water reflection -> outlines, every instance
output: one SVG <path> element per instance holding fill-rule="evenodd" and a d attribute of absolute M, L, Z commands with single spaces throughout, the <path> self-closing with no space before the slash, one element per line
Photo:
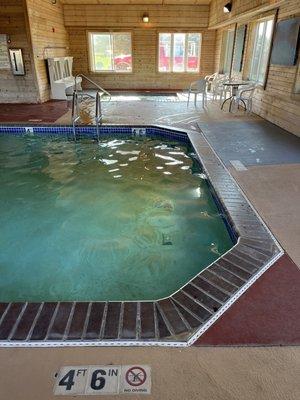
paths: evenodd
<path fill-rule="evenodd" d="M 4 139 L 0 136 L 0 218 L 1 222 L 0 253 L 1 278 L 0 285 L 0 301 L 20 300 L 33 301 L 74 301 L 150 299 L 164 297 L 182 285 L 226 250 L 232 244 L 207 186 L 206 178 L 196 161 L 187 155 L 189 151 L 186 145 L 171 141 L 163 142 L 158 139 L 103 139 L 99 144 L 90 140 L 71 142 L 64 140 L 17 138 Z"/>

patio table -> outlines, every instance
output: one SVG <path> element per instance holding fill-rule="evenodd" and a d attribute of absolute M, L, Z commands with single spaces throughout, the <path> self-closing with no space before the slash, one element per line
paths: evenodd
<path fill-rule="evenodd" d="M 232 104 L 235 101 L 239 86 L 246 85 L 247 85 L 250 83 L 246 81 L 235 81 L 233 82 L 227 82 L 223 83 L 224 86 L 228 86 L 231 87 L 231 96 L 229 97 L 224 100 L 221 106 L 221 109 L 223 109 L 224 104 L 228 101 L 230 101 L 229 110 L 229 112 L 231 112 Z M 241 100 L 243 103 L 246 111 L 246 106 L 245 102 L 241 99 Z"/>

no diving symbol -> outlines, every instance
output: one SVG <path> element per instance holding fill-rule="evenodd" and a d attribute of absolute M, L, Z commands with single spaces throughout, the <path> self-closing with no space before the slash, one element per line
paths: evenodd
<path fill-rule="evenodd" d="M 131 368 L 126 372 L 125 378 L 127 383 L 130 385 L 135 387 L 143 385 L 145 383 L 147 376 L 146 372 L 143 368 L 136 366 Z"/>

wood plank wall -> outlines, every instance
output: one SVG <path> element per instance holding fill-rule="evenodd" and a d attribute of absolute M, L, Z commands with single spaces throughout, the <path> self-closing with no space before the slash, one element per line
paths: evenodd
<path fill-rule="evenodd" d="M 70 53 L 74 58 L 74 72 L 86 74 L 106 89 L 176 89 L 188 87 L 191 81 L 211 73 L 214 69 L 215 41 L 215 32 L 207 30 L 209 15 L 209 6 L 196 6 L 126 5 L 64 5 L 65 24 L 70 38 Z M 127 74 L 101 73 L 92 73 L 89 69 L 89 63 L 87 37 L 87 31 L 106 31 L 109 30 L 132 31 L 133 63 L 133 73 Z M 175 31 L 198 31 L 202 33 L 201 74 L 189 74 L 157 73 L 158 31 Z M 143 24 L 141 20 L 144 12 L 148 12 L 150 19 L 150 24 Z"/>
<path fill-rule="evenodd" d="M 30 25 L 35 67 L 39 90 L 39 100 L 42 102 L 46 101 L 50 99 L 50 90 L 47 73 L 46 61 L 47 57 L 64 56 L 69 54 L 69 37 L 64 25 L 63 10 L 61 3 L 59 1 L 55 4 L 53 4 L 48 0 L 26 0 Z"/>
<path fill-rule="evenodd" d="M 14 76 L 11 71 L 11 69 L 0 69 L 0 102 L 7 103 L 34 103 L 38 101 L 39 96 L 35 74 L 29 34 L 26 23 L 26 15 L 22 0 L 0 0 L 0 34 L 8 34 L 11 42 L 7 45 L 11 48 L 20 48 L 22 49 L 26 75 L 24 76 Z"/>
<path fill-rule="evenodd" d="M 210 7 L 210 11 L 209 24 L 211 26 L 218 24 L 225 21 L 230 21 L 230 19 L 235 17 L 243 13 L 251 10 L 261 6 L 276 2 L 276 0 L 232 0 L 232 9 L 231 13 L 223 13 L 223 7 L 226 1 L 222 0 L 212 0 Z"/>
<path fill-rule="evenodd" d="M 269 75 L 267 82 L 266 89 L 256 89 L 253 101 L 253 111 L 264 118 L 275 124 L 280 126 L 288 131 L 300 136 L 300 101 L 293 96 L 293 87 L 297 66 L 288 66 L 270 65 Z M 257 18 L 269 15 L 274 15 L 274 11 L 268 11 L 267 13 L 251 18 L 247 32 L 246 49 L 244 56 L 242 76 L 248 78 L 252 53 L 251 34 L 254 22 Z M 300 6 L 298 0 L 287 0 L 279 8 L 278 21 L 290 18 L 300 13 Z M 211 4 L 211 10 L 210 21 L 214 23 L 219 23 L 225 21 L 227 17 L 222 20 L 222 14 L 221 9 L 223 6 L 223 2 L 218 0 L 213 0 Z M 215 70 L 217 71 L 219 67 L 222 34 L 224 30 L 232 28 L 230 25 L 217 30 L 216 37 Z M 242 8 L 243 12 L 251 10 L 250 8 Z M 244 1 L 244 5 L 252 3 Z M 235 2 L 233 2 L 233 11 L 235 8 Z M 237 0 L 237 4 L 241 2 Z"/>

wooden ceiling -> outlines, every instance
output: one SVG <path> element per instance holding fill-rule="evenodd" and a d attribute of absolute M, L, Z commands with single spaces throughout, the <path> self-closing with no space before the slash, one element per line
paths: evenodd
<path fill-rule="evenodd" d="M 102 4 L 100 5 L 109 4 L 122 4 L 141 5 L 139 4 L 148 5 L 146 4 L 153 5 L 205 5 L 209 4 L 212 0 L 60 0 L 61 3 L 66 4 L 80 4 L 84 5 L 93 4 Z"/>

